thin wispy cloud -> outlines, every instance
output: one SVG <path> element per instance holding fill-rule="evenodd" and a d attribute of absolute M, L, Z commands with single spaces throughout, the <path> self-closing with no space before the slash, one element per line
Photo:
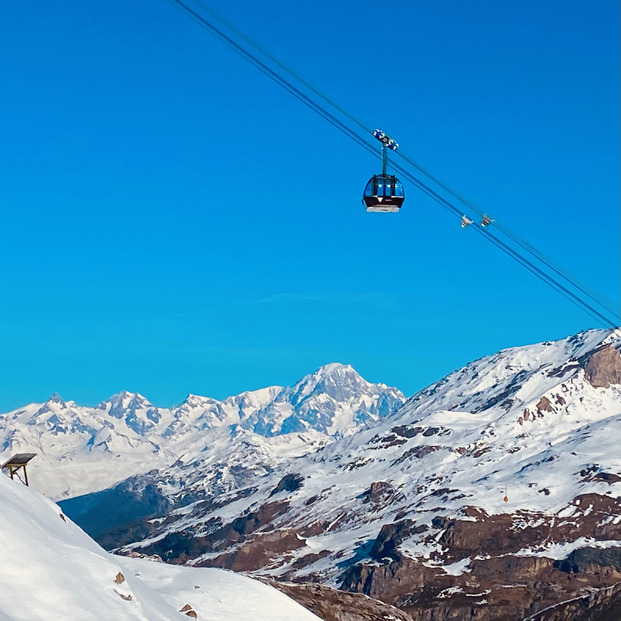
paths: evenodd
<path fill-rule="evenodd" d="M 287 292 L 269 295 L 254 300 L 250 303 L 260 305 L 293 305 L 311 302 L 319 304 L 328 304 L 332 305 L 337 304 L 357 304 L 371 305 L 379 307 L 394 306 L 394 304 L 402 301 L 403 296 L 394 293 L 378 292 L 351 293 L 347 292 L 315 293 Z"/>

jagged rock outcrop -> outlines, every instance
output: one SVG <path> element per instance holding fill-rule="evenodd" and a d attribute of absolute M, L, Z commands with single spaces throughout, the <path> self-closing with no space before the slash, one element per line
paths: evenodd
<path fill-rule="evenodd" d="M 609 587 L 603 588 L 552 606 L 523 620 L 524 621 L 619 621 L 621 617 L 621 582 Z"/>
<path fill-rule="evenodd" d="M 621 353 L 612 345 L 608 344 L 592 353 L 583 361 L 585 376 L 592 386 L 597 387 L 609 388 L 611 384 L 621 384 Z"/>
<path fill-rule="evenodd" d="M 413 621 L 412 617 L 405 612 L 385 603 L 357 593 L 347 593 L 328 587 L 316 584 L 311 585 L 272 581 L 267 582 L 301 604 L 325 621 Z"/>
<path fill-rule="evenodd" d="M 442 548 L 429 560 L 408 558 L 399 552 L 399 545 L 416 528 L 413 522 L 407 520 L 382 527 L 372 549 L 373 563 L 363 562 L 349 568 L 343 574 L 340 586 L 343 590 L 358 592 L 392 604 L 407 612 L 416 621 L 434 621 L 438 619 L 468 621 L 474 616 L 483 621 L 499 621 L 520 619 L 565 599 L 569 599 L 585 588 L 598 589 L 615 583 L 621 579 L 621 547 L 579 547 L 558 561 L 535 553 L 547 545 L 575 541 L 578 536 L 594 541 L 621 541 L 621 501 L 605 496 L 586 494 L 575 499 L 573 505 L 576 509 L 573 520 L 564 520 L 542 514 L 513 514 L 488 515 L 472 507 L 468 512 L 468 519 L 455 519 L 439 516 L 433 518 L 431 531 L 424 533 L 428 541 L 438 541 Z M 523 553 L 525 549 L 532 551 L 530 555 Z"/>

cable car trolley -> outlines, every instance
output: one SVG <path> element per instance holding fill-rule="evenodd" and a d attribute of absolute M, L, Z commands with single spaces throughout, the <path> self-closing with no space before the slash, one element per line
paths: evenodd
<path fill-rule="evenodd" d="M 387 158 L 386 149 L 397 150 L 399 145 L 381 130 L 376 130 L 372 133 L 382 144 L 382 174 L 373 176 L 369 181 L 364 191 L 363 201 L 366 206 L 366 212 L 398 212 L 404 201 L 405 197 L 403 185 L 394 175 L 388 175 L 386 171 L 387 167 Z"/>

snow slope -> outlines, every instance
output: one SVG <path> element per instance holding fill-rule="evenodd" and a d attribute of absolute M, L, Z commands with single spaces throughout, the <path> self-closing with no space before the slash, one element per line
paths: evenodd
<path fill-rule="evenodd" d="M 260 582 L 222 570 L 175 567 L 148 560 L 116 557 L 104 551 L 71 521 L 62 515 L 58 506 L 36 492 L 4 476 L 0 476 L 0 548 L 3 552 L 0 567 L 0 621 L 33 621 L 55 619 L 70 621 L 169 621 L 185 618 L 178 612 L 187 604 L 196 612 L 199 620 L 220 621 L 318 621 L 317 617 L 280 592 Z"/>

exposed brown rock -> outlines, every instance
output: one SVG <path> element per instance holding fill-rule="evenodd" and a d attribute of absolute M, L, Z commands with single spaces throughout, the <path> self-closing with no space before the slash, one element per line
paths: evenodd
<path fill-rule="evenodd" d="M 409 614 L 381 601 L 376 600 L 359 593 L 348 593 L 317 584 L 296 584 L 267 581 L 274 587 L 280 590 L 325 621 L 414 621 Z"/>
<path fill-rule="evenodd" d="M 523 532 L 510 530 L 513 523 L 513 517 L 508 514 L 499 514 L 482 521 L 450 520 L 445 531 L 441 536 L 439 540 L 447 550 L 449 559 L 458 560 L 474 554 L 493 554 L 500 551 L 509 552 L 515 552 L 526 546 L 529 539 L 535 540 L 537 537 L 527 537 Z"/>
<path fill-rule="evenodd" d="M 397 561 L 400 557 L 397 551 L 399 544 L 406 538 L 414 534 L 424 532 L 429 528 L 425 525 L 419 525 L 415 522 L 411 520 L 404 520 L 399 522 L 383 525 L 377 537 L 374 542 L 370 552 L 370 557 L 379 560 L 390 558 Z"/>
<path fill-rule="evenodd" d="M 407 520 L 382 528 L 370 555 L 374 562 L 363 562 L 347 569 L 342 575 L 341 589 L 360 592 L 394 605 L 407 612 L 414 621 L 505 621 L 523 619 L 566 600 L 574 599 L 586 589 L 601 589 L 621 580 L 621 548 L 579 548 L 559 562 L 544 556 L 516 555 L 527 547 L 533 549 L 553 543 L 571 542 L 582 536 L 596 540 L 621 540 L 621 524 L 614 524 L 609 516 L 621 514 L 621 500 L 609 496 L 597 494 L 585 494 L 574 499 L 575 513 L 570 519 L 536 513 L 519 512 L 515 514 L 488 515 L 475 507 L 470 507 L 464 512 L 476 521 L 440 516 L 434 517 L 427 541 L 441 543 L 441 552 L 430 560 L 436 562 L 441 558 L 444 564 L 460 561 L 465 563 L 461 572 L 448 574 L 440 567 L 429 566 L 429 560 L 406 558 L 399 552 L 399 543 L 407 537 L 413 523 Z M 579 616 L 580 621 L 617 621 L 621 617 Z M 549 621 L 575 621 L 571 616 L 550 617 Z"/>
<path fill-rule="evenodd" d="M 220 550 L 231 550 L 232 546 L 237 546 L 236 551 L 225 554 L 219 559 L 236 557 L 241 545 L 253 538 L 251 535 L 287 511 L 289 505 L 287 501 L 265 503 L 254 511 L 249 511 L 225 525 L 216 522 L 211 533 L 202 536 L 196 533 L 191 529 L 171 533 L 159 540 L 143 548 L 145 554 L 155 554 L 159 556 L 166 562 L 182 564 L 207 552 L 216 552 Z M 295 546 L 305 545 L 294 534 L 289 540 Z M 275 534 L 275 540 L 283 539 L 281 534 Z M 279 552 L 285 551 L 279 546 L 273 550 Z M 211 566 L 224 566 L 231 569 L 229 565 L 215 564 Z M 240 552 L 241 557 L 246 556 L 247 552 Z"/>
<path fill-rule="evenodd" d="M 586 379 L 595 387 L 609 388 L 611 384 L 617 384 L 621 383 L 621 353 L 611 345 L 607 345 L 591 354 L 586 360 L 582 361 Z"/>
<path fill-rule="evenodd" d="M 423 428 L 419 427 L 413 427 L 405 425 L 401 425 L 392 428 L 391 431 L 402 437 L 406 438 L 410 438 L 414 437 L 423 431 Z"/>
<path fill-rule="evenodd" d="M 410 448 L 400 457 L 393 461 L 391 464 L 393 466 L 401 463 L 408 459 L 415 458 L 417 459 L 422 458 L 431 453 L 441 449 L 444 447 L 437 445 L 423 445 Z"/>
<path fill-rule="evenodd" d="M 116 584 L 120 584 L 124 582 L 125 580 L 124 575 L 120 572 L 118 572 L 116 576 L 114 581 Z"/>
<path fill-rule="evenodd" d="M 283 491 L 292 492 L 300 488 L 304 479 L 302 475 L 295 473 L 285 475 L 279 482 L 270 495 L 271 496 Z"/>
<path fill-rule="evenodd" d="M 579 597 L 549 607 L 529 617 L 526 621 L 618 621 L 621 617 L 621 582 L 610 587 L 606 587 Z"/>
<path fill-rule="evenodd" d="M 253 571 L 265 566 L 275 557 L 305 546 L 305 541 L 298 536 L 297 532 L 291 529 L 278 530 L 263 534 L 256 535 L 240 544 L 236 549 L 209 560 L 199 566 L 219 567 L 236 571 Z"/>
<path fill-rule="evenodd" d="M 476 450 L 472 453 L 472 457 L 477 458 L 491 451 L 491 447 L 481 447 Z"/>
<path fill-rule="evenodd" d="M 197 618 L 197 613 L 193 610 L 191 605 L 187 604 L 186 604 L 178 611 L 185 613 L 187 617 L 188 616 L 193 618 Z"/>
<path fill-rule="evenodd" d="M 331 550 L 323 550 L 318 553 L 314 553 L 308 554 L 299 558 L 291 564 L 291 571 L 294 572 L 307 566 L 312 564 L 321 559 L 331 554 Z"/>
<path fill-rule="evenodd" d="M 562 377 L 568 373 L 577 369 L 580 368 L 580 364 L 576 362 L 570 362 L 563 365 L 554 368 L 548 371 L 547 374 L 548 377 Z"/>
<path fill-rule="evenodd" d="M 585 482 L 604 482 L 612 486 L 614 483 L 621 482 L 621 476 L 613 473 L 602 471 L 599 466 L 594 465 L 580 471 L 580 475 Z"/>
<path fill-rule="evenodd" d="M 538 413 L 545 411 L 549 412 L 553 412 L 555 410 L 554 409 L 549 399 L 545 396 L 543 396 L 537 404 L 536 407 Z"/>
<path fill-rule="evenodd" d="M 371 483 L 371 487 L 363 493 L 363 502 L 369 502 L 377 507 L 383 505 L 396 494 L 393 487 L 390 483 L 381 481 Z"/>
<path fill-rule="evenodd" d="M 348 571 L 342 588 L 366 593 L 373 597 L 396 605 L 415 621 L 433 621 L 438 620 L 469 621 L 473 618 L 482 621 L 505 621 L 521 619 L 571 598 L 586 588 L 601 588 L 620 581 L 621 573 L 616 568 L 619 558 L 584 557 L 586 561 L 565 573 L 556 566 L 557 562 L 545 557 L 530 557 L 509 555 L 471 561 L 466 572 L 460 575 L 448 575 L 441 571 L 426 567 L 414 559 L 403 559 L 385 566 L 358 566 L 356 571 Z M 607 617 L 585 617 L 584 621 L 608 621 Z M 564 621 L 573 621 L 573 617 L 558 617 Z"/>
<path fill-rule="evenodd" d="M 421 593 L 425 585 L 441 579 L 444 573 L 440 568 L 429 568 L 424 566 L 416 560 L 401 557 L 400 560 L 381 565 L 358 564 L 347 569 L 342 576 L 341 589 L 346 591 L 362 593 L 371 597 L 391 604 L 401 608 L 404 602 L 408 601 L 412 594 Z M 446 589 L 450 586 L 447 580 Z"/>

